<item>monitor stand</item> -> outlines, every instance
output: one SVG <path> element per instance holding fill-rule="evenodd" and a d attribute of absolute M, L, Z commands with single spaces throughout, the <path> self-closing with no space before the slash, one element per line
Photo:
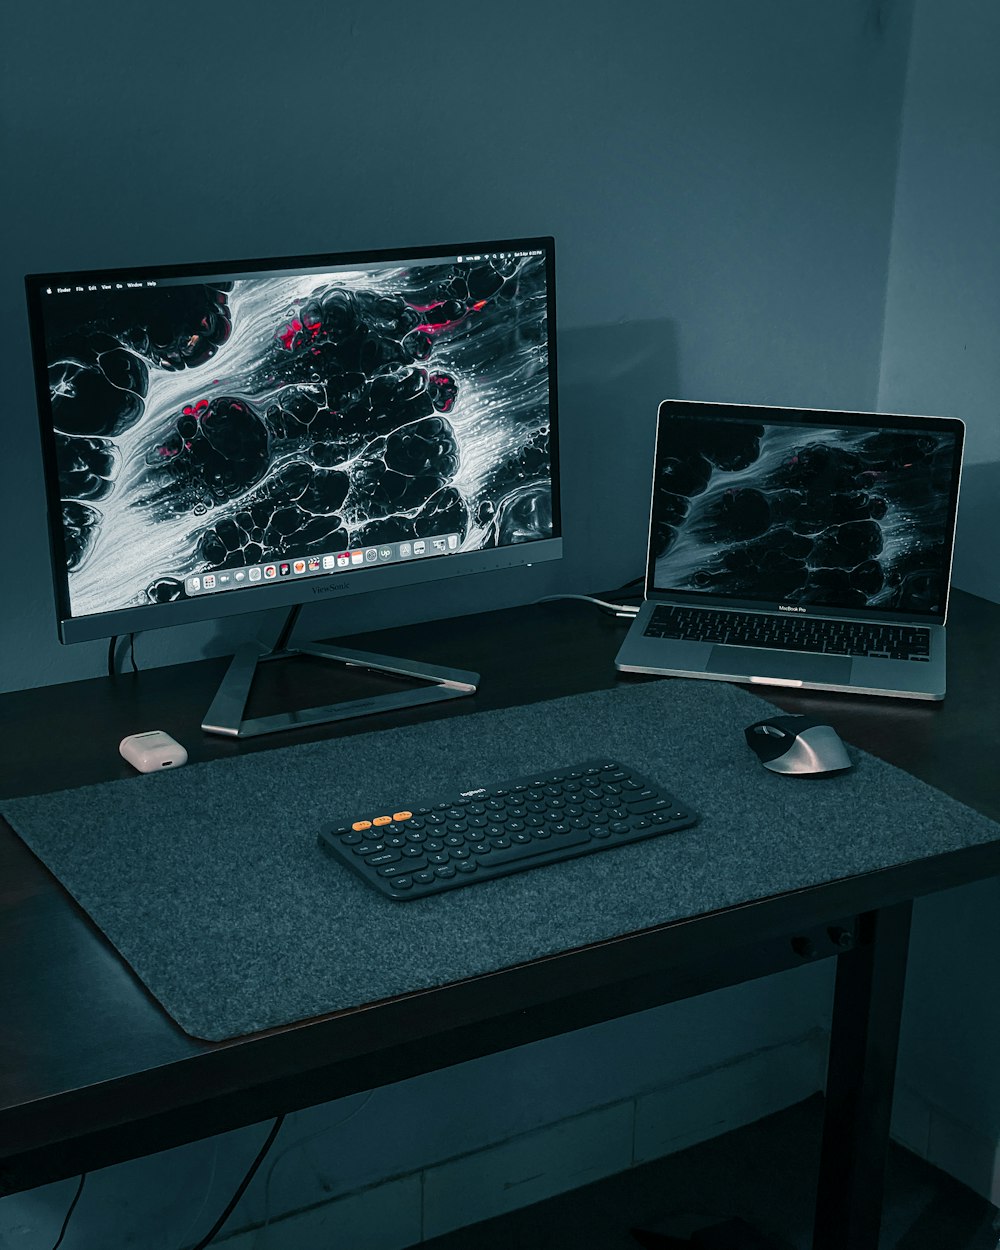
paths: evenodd
<path fill-rule="evenodd" d="M 297 620 L 300 607 L 291 610 L 278 640 L 271 649 L 258 642 L 247 643 L 238 648 L 202 723 L 202 731 L 232 737 L 245 738 L 464 697 L 476 693 L 480 674 L 466 670 L 446 668 L 368 652 L 318 644 L 303 644 L 291 649 L 286 645 Z M 417 679 L 431 684 L 333 704 L 255 718 L 243 717 L 258 664 L 296 655 L 306 655 L 376 672 Z"/>

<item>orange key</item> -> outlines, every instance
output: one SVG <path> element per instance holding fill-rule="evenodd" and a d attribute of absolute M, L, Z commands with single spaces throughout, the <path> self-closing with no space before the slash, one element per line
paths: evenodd
<path fill-rule="evenodd" d="M 395 812 L 392 819 L 395 821 L 404 821 L 412 818 L 412 812 L 408 811 Z"/>
<path fill-rule="evenodd" d="M 352 829 L 356 831 L 361 831 L 366 830 L 372 827 L 372 822 L 368 821 L 357 821 L 352 825 Z"/>
<path fill-rule="evenodd" d="M 375 818 L 371 823 L 375 826 L 383 826 L 392 822 L 392 818 L 388 816 L 380 816 Z"/>

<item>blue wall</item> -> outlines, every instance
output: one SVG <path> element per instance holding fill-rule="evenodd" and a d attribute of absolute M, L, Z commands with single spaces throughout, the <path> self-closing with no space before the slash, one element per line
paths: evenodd
<path fill-rule="evenodd" d="M 968 425 L 954 581 L 960 587 L 1000 603 L 1000 561 L 996 553 L 997 498 L 1000 493 L 1000 248 L 997 236 L 997 206 L 1000 202 L 1000 7 L 988 0 L 962 0 L 950 6 L 921 4 L 914 27 L 900 154 L 879 394 L 883 410 L 956 415 Z"/>
<path fill-rule="evenodd" d="M 991 0 L 956 0 L 948 5 L 920 3 L 913 22 L 900 149 L 879 398 L 882 410 L 954 414 L 967 422 L 967 443 L 953 581 L 962 588 L 1000 603 L 1000 564 L 996 542 L 1000 488 L 1000 255 L 997 214 L 1000 193 L 1000 8 Z M 912 1146 L 1000 1203 L 1000 1070 L 997 1066 L 1000 1007 L 995 975 L 1000 957 L 1000 881 L 993 880 L 926 899 L 916 909 L 899 1075 L 901 1096 Z"/>
<path fill-rule="evenodd" d="M 0 494 L 16 576 L 6 584 L 15 608 L 0 615 L 0 691 L 101 674 L 106 649 L 99 643 L 60 647 L 55 637 L 31 376 L 21 281 L 24 272 L 296 253 L 539 233 L 557 237 L 567 558 L 560 565 L 435 586 L 408 600 L 407 613 L 425 619 L 529 599 L 552 590 L 608 587 L 641 571 L 654 410 L 663 396 L 871 407 L 875 400 L 908 8 L 869 0 L 805 6 L 792 0 L 574 5 L 414 5 L 406 0 L 342 3 L 143 6 L 108 0 L 94 8 L 61 2 L 12 14 L 0 98 L 12 141 L 4 158 L 10 246 L 0 261 L 0 315 L 6 380 Z M 140 668 L 220 652 L 279 623 L 256 616 L 220 624 L 156 632 L 138 640 Z M 400 601 L 373 595 L 345 606 L 310 609 L 299 628 L 309 636 L 345 633 L 399 620 Z"/>

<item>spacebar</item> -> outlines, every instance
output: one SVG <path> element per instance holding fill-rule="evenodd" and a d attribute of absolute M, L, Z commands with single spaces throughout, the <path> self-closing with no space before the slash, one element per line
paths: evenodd
<path fill-rule="evenodd" d="M 533 839 L 532 843 L 520 844 L 512 844 L 510 848 L 496 848 L 487 856 L 476 858 L 482 868 L 501 867 L 508 863 L 545 854 L 559 853 L 562 848 L 586 844 L 591 841 L 590 834 L 583 830 L 561 835 L 557 834 L 546 840 Z"/>

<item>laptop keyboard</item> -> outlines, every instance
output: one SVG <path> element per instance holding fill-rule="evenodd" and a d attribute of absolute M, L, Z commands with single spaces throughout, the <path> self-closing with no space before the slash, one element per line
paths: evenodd
<path fill-rule="evenodd" d="M 758 613 L 696 609 L 661 604 L 655 607 L 643 636 L 808 652 L 929 662 L 930 632 L 927 628 L 809 617 L 780 616 Z"/>
<path fill-rule="evenodd" d="M 320 831 L 319 843 L 325 850 L 385 896 L 401 901 L 414 899 L 680 830 L 695 824 L 698 818 L 686 805 L 631 768 L 611 760 L 597 760 L 516 779 L 497 786 L 480 787 L 474 778 L 464 789 L 417 804 L 402 794 L 380 807 L 356 811 Z"/>

